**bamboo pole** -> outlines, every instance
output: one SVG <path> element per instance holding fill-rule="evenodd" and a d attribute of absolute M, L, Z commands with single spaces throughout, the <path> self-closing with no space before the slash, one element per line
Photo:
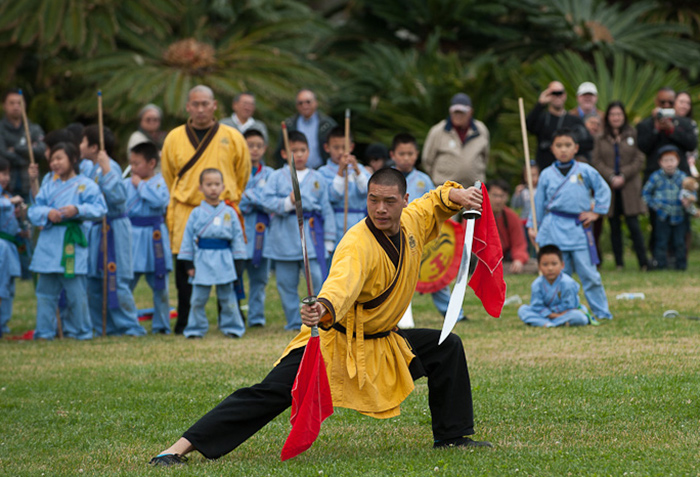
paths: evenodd
<path fill-rule="evenodd" d="M 529 196 L 532 218 L 533 229 L 536 235 L 538 231 L 537 219 L 534 198 L 534 188 L 533 186 L 530 162 L 529 145 L 526 127 L 524 109 L 524 103 L 521 96 L 518 100 L 520 117 L 521 129 L 522 134 L 525 160 L 526 175 L 528 184 Z M 539 247 L 536 241 L 533 244 L 537 252 L 539 251 Z"/>
<path fill-rule="evenodd" d="M 107 314 L 108 272 L 108 239 L 107 241 L 108 226 L 106 215 L 102 220 L 102 240 L 103 264 L 102 309 L 102 337 L 106 336 Z M 104 140 L 102 95 L 101 90 L 98 90 L 98 118 L 99 140 L 100 151 L 105 151 Z"/>

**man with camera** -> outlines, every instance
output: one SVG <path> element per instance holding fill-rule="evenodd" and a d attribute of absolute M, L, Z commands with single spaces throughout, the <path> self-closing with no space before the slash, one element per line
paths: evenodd
<path fill-rule="evenodd" d="M 567 113 L 564 107 L 567 97 L 565 89 L 562 83 L 557 81 L 552 81 L 540 95 L 537 103 L 526 119 L 527 131 L 537 136 L 538 142 L 536 161 L 541 171 L 553 163 L 555 159 L 550 149 L 552 134 L 562 128 L 569 128 L 575 131 L 579 148 L 578 156 L 584 156 L 588 161 L 594 144 L 593 139 L 586 128 L 581 118 Z"/>
<path fill-rule="evenodd" d="M 659 168 L 658 160 L 659 156 L 658 152 L 661 147 L 672 144 L 680 150 L 682 159 L 678 167 L 682 171 L 689 175 L 689 165 L 685 158 L 687 152 L 695 150 L 698 144 L 698 139 L 695 133 L 692 120 L 685 117 L 677 117 L 673 108 L 675 99 L 675 91 L 669 87 L 664 87 L 657 92 L 654 109 L 651 115 L 637 125 L 638 141 L 638 147 L 646 156 L 646 167 L 644 173 L 644 182 L 646 182 L 650 175 Z"/>

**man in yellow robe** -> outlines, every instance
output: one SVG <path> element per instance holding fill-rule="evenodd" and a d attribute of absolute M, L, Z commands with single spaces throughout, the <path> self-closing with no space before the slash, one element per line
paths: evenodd
<path fill-rule="evenodd" d="M 167 211 L 166 222 L 170 235 L 172 254 L 177 257 L 187 221 L 192 210 L 200 204 L 204 197 L 199 188 L 199 178 L 202 171 L 209 168 L 218 169 L 223 174 L 225 189 L 221 198 L 236 209 L 251 173 L 250 155 L 246 142 L 241 134 L 233 128 L 219 124 L 214 115 L 218 105 L 211 89 L 199 84 L 190 90 L 186 107 L 189 117 L 187 123 L 172 130 L 167 136 L 164 142 L 161 160 L 163 177 L 170 191 L 170 201 Z M 176 261 L 175 270 L 176 286 L 178 290 L 178 318 L 175 328 L 175 334 L 181 334 L 187 324 L 192 288 L 188 281 L 187 269 L 191 268 L 191 262 Z"/>
<path fill-rule="evenodd" d="M 236 391 L 198 421 L 173 445 L 150 461 L 156 465 L 182 464 L 186 453 L 196 450 L 208 458 L 217 458 L 231 451 L 291 405 L 291 390 L 312 326 L 318 324 L 321 328 L 321 344 L 334 406 L 350 408 L 374 417 L 385 418 L 398 415 L 400 404 L 413 389 L 413 379 L 428 376 L 429 400 L 433 424 L 434 447 L 490 447 L 489 442 L 475 441 L 466 436 L 474 433 L 470 382 L 462 342 L 455 334 L 438 346 L 439 330 L 417 329 L 399 331 L 396 326 L 409 304 L 417 282 L 423 245 L 438 236 L 442 223 L 462 207 L 480 210 L 482 198 L 477 188 L 462 189 L 459 184 L 448 182 L 408 205 L 405 179 L 401 173 L 392 169 L 381 169 L 369 181 L 367 202 L 368 218 L 347 231 L 335 252 L 333 264 L 315 305 L 301 307 L 303 329 L 291 342 L 274 368 L 260 384 Z"/>

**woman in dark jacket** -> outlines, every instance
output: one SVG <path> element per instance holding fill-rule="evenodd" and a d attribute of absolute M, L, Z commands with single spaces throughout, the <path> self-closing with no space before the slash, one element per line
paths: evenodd
<path fill-rule="evenodd" d="M 623 257 L 621 223 L 620 215 L 624 215 L 633 243 L 635 252 L 641 269 L 646 270 L 648 265 L 643 236 L 638 221 L 638 215 L 647 212 L 641 197 L 642 182 L 640 174 L 645 165 L 645 156 L 637 147 L 637 130 L 628 124 L 624 105 L 617 100 L 609 104 L 605 113 L 603 134 L 596 139 L 592 157 L 592 164 L 610 185 L 612 192 L 610 210 L 608 216 L 611 232 L 611 241 L 617 267 L 622 268 L 624 264 Z"/>

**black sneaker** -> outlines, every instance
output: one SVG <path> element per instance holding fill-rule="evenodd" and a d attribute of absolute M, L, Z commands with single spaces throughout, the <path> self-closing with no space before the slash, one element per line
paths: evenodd
<path fill-rule="evenodd" d="M 165 466 L 165 467 L 177 465 L 184 465 L 188 461 L 187 457 L 176 454 L 162 454 L 153 458 L 149 461 L 149 465 L 158 466 Z"/>
<path fill-rule="evenodd" d="M 492 443 L 485 441 L 475 441 L 468 437 L 458 437 L 460 438 L 446 439 L 448 440 L 435 441 L 433 448 L 441 448 L 464 447 L 472 448 L 483 447 L 493 447 Z"/>

